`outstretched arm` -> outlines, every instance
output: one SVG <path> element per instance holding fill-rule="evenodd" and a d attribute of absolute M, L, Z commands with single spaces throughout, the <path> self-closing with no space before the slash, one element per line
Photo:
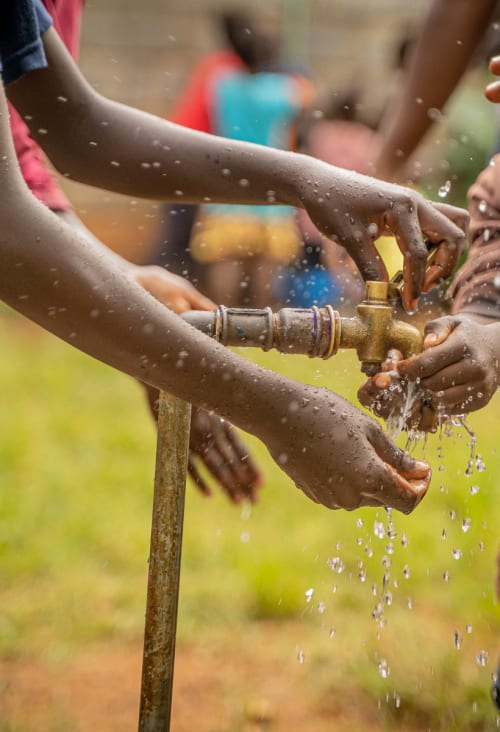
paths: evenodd
<path fill-rule="evenodd" d="M 3 273 L 0 282 L 0 297 L 14 308 L 74 346 L 132 376 L 213 412 L 261 438 L 277 462 L 311 499 L 332 508 L 354 508 L 364 505 L 391 505 L 405 512 L 412 510 L 425 494 L 431 476 L 427 464 L 416 462 L 393 445 L 377 424 L 335 394 L 284 378 L 248 362 L 194 330 L 142 289 L 113 255 L 76 232 L 34 199 L 22 180 L 8 130 L 6 102 L 0 86 L 0 259 Z"/>
<path fill-rule="evenodd" d="M 103 98 L 90 87 L 72 61 L 52 28 L 43 35 L 49 67 L 27 74 L 8 87 L 9 96 L 28 123 L 33 134 L 60 172 L 83 182 L 130 195 L 190 202 L 217 201 L 248 204 L 283 203 L 305 208 L 313 221 L 323 232 L 342 243 L 353 258 L 365 279 L 385 279 L 387 274 L 373 244 L 375 238 L 388 230 L 393 232 L 405 256 L 405 305 L 409 311 L 416 309 L 418 294 L 452 271 L 465 245 L 462 211 L 431 205 L 415 192 L 338 169 L 306 156 L 225 139 L 188 130 L 153 116 Z M 438 266 L 425 275 L 426 252 L 422 233 L 431 240 L 439 244 Z"/>
<path fill-rule="evenodd" d="M 485 31 L 496 0 L 433 0 L 415 43 L 407 70 L 403 76 L 398 94 L 386 113 L 382 128 L 383 140 L 375 166 L 376 174 L 386 179 L 394 180 L 431 126 L 434 117 L 433 110 L 441 111 L 467 67 L 474 51 Z"/>

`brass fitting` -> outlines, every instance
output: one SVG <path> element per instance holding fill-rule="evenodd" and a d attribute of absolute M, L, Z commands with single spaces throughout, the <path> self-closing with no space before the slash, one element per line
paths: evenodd
<path fill-rule="evenodd" d="M 283 353 L 305 354 L 311 357 L 330 358 L 341 348 L 355 348 L 361 364 L 361 370 L 369 376 L 377 373 L 391 348 L 397 348 L 405 358 L 418 353 L 422 350 L 423 336 L 414 326 L 394 318 L 394 301 L 400 296 L 394 283 L 368 281 L 365 290 L 365 298 L 357 307 L 357 316 L 352 318 L 343 317 L 329 305 L 323 308 L 313 307 L 308 309 L 284 308 L 274 314 L 270 308 L 260 309 L 246 309 L 219 307 L 214 311 L 188 311 L 181 316 L 187 322 L 224 345 L 235 346 L 258 347 L 266 351 L 275 348 Z"/>
<path fill-rule="evenodd" d="M 361 364 L 361 370 L 368 375 L 372 375 L 380 371 L 382 362 L 386 359 L 387 352 L 393 348 L 398 349 L 405 359 L 422 351 L 423 337 L 419 330 L 408 323 L 394 318 L 394 303 L 398 296 L 398 290 L 392 282 L 367 281 L 365 289 L 365 298 L 357 307 L 357 316 L 353 318 L 341 318 L 340 348 L 355 348 Z"/>

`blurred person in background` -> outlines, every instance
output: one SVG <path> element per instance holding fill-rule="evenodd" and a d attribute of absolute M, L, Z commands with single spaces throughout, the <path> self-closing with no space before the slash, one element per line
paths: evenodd
<path fill-rule="evenodd" d="M 273 304 L 272 282 L 277 271 L 294 258 L 300 248 L 300 237 L 293 208 L 288 206 L 238 206 L 222 204 L 207 204 L 200 207 L 192 232 L 190 247 L 192 257 L 201 266 L 200 287 L 214 301 L 230 306 L 262 307 Z M 228 40 L 240 60 L 240 65 L 216 70 L 209 83 L 208 116 L 212 133 L 222 137 L 282 149 L 293 149 L 294 125 L 303 109 L 313 100 L 313 88 L 311 82 L 303 76 L 280 69 L 276 51 L 278 41 L 252 26 L 245 14 L 235 12 L 221 17 Z M 242 187 L 249 183 L 243 179 L 237 183 Z"/>
<path fill-rule="evenodd" d="M 342 246 L 328 243 L 312 222 L 305 211 L 298 210 L 297 218 L 303 245 L 294 263 L 277 274 L 274 286 L 277 298 L 284 304 L 299 307 L 323 306 L 329 304 L 341 307 L 344 314 L 353 308 L 362 299 L 364 288 L 363 282 L 353 261 Z M 369 165 L 378 147 L 378 135 L 374 126 L 360 118 L 360 91 L 352 87 L 345 92 L 332 94 L 330 99 L 317 110 L 304 118 L 298 134 L 298 148 L 301 152 L 338 167 L 364 174 L 368 173 Z"/>
<path fill-rule="evenodd" d="M 215 22 L 224 47 L 211 53 L 196 65 L 181 95 L 168 116 L 169 120 L 190 128 L 234 139 L 238 139 L 289 149 L 293 144 L 293 123 L 313 94 L 312 85 L 303 74 L 290 73 L 280 65 L 274 49 L 278 41 L 263 33 L 244 10 L 236 9 L 215 14 Z M 187 204 L 171 204 L 163 208 L 163 224 L 153 261 L 188 277 L 216 302 L 232 305 L 269 305 L 272 301 L 271 281 L 278 261 L 290 258 L 298 245 L 297 229 L 291 210 L 274 206 L 267 214 L 264 207 L 241 207 L 218 205 L 198 207 Z"/>

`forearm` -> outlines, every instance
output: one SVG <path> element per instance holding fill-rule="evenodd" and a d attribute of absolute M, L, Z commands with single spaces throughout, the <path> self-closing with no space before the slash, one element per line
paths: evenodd
<path fill-rule="evenodd" d="M 6 134 L 7 119 L 0 114 L 0 188 L 3 192 L 0 210 L 0 255 L 4 277 L 0 278 L 0 299 L 72 345 L 127 374 L 217 413 L 243 428 L 257 434 L 275 390 L 281 387 L 282 377 L 262 370 L 199 333 L 158 302 L 133 280 L 127 263 L 62 221 L 34 198 L 25 185 L 16 166 L 13 148 Z M 0 97 L 0 113 L 4 108 Z"/>
<path fill-rule="evenodd" d="M 285 203 L 297 205 L 297 157 L 285 152 L 233 141 L 192 131 L 141 111 L 116 103 L 97 94 L 82 77 L 53 31 L 44 35 L 49 68 L 25 76 L 8 88 L 8 95 L 26 119 L 32 133 L 59 171 L 67 176 L 88 184 L 125 194 L 155 199 L 205 202 L 208 188 L 211 200 L 248 204 Z M 303 162 L 313 169 L 314 161 L 301 156 Z"/>
<path fill-rule="evenodd" d="M 431 127 L 434 116 L 430 110 L 442 110 L 445 104 L 465 70 L 478 43 L 484 33 L 496 0 L 435 0 L 431 5 L 413 49 L 408 68 L 403 77 L 399 92 L 387 111 L 382 127 L 383 141 L 376 164 L 377 174 L 391 179 L 403 165 Z"/>

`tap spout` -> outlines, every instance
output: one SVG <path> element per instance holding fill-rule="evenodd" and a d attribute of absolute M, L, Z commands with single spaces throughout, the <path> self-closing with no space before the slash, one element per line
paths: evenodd
<path fill-rule="evenodd" d="M 390 282 L 366 282 L 365 298 L 357 307 L 357 315 L 351 318 L 343 317 L 329 305 L 305 309 L 295 308 L 285 308 L 273 313 L 271 308 L 255 309 L 217 307 L 215 311 L 188 311 L 181 316 L 188 323 L 227 346 L 258 347 L 265 351 L 275 348 L 283 353 L 301 354 L 328 359 L 341 348 L 352 348 L 356 350 L 363 372 L 369 375 L 377 373 L 391 348 L 397 348 L 405 358 L 418 353 L 422 350 L 423 339 L 419 330 L 410 324 L 394 318 L 393 299 L 395 295 Z"/>

